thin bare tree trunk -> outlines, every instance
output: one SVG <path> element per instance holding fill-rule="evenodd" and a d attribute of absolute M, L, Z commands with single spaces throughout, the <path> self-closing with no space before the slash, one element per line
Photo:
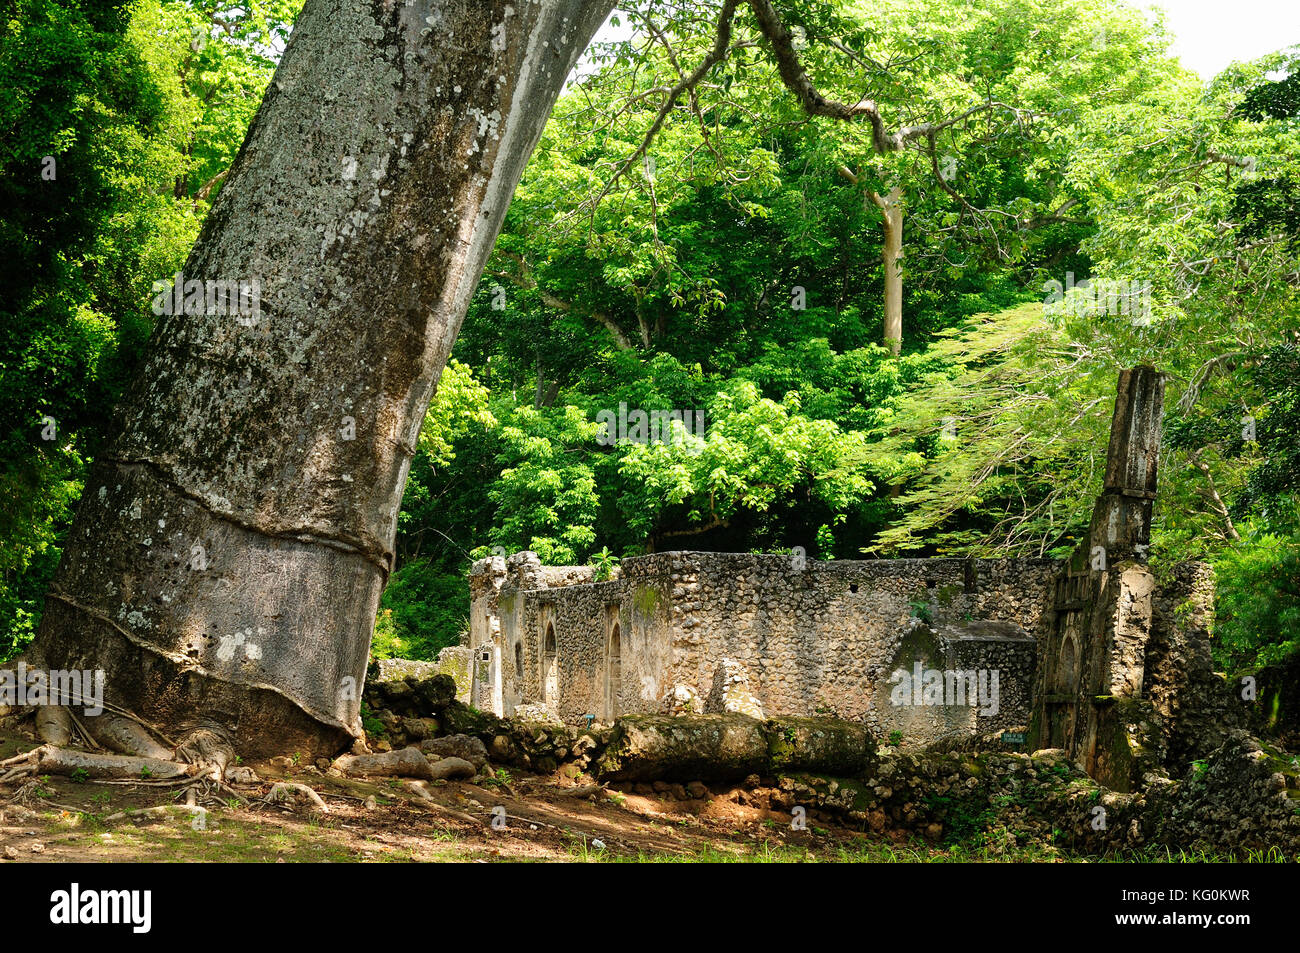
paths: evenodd
<path fill-rule="evenodd" d="M 872 200 L 881 211 L 883 218 L 882 226 L 884 241 L 883 258 L 885 291 L 884 310 L 884 343 L 896 357 L 900 353 L 902 340 L 902 286 L 901 263 L 903 243 L 902 187 L 896 185 L 887 194 L 871 193 Z"/>
<path fill-rule="evenodd" d="M 378 598 L 393 564 L 395 520 L 421 421 L 523 168 L 569 71 L 612 5 L 612 0 L 307 0 L 283 59 L 183 273 L 186 279 L 258 283 L 259 314 L 229 315 L 207 306 L 159 318 L 141 376 L 119 412 L 120 432 L 91 470 L 31 656 L 49 667 L 104 669 L 107 701 L 174 732 L 207 720 L 229 729 L 241 753 L 335 753 L 359 732 L 359 697 Z"/>

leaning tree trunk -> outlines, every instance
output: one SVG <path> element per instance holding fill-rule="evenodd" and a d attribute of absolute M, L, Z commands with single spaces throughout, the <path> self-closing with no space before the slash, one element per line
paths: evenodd
<path fill-rule="evenodd" d="M 359 697 L 377 603 L 392 565 L 396 516 L 421 421 L 527 158 L 564 81 L 614 0 L 307 0 L 283 59 L 183 273 L 186 279 L 261 282 L 259 320 L 206 312 L 160 317 L 139 378 L 119 413 L 121 431 L 92 468 L 31 655 L 52 669 L 104 669 L 107 701 L 177 735 L 203 721 L 228 728 L 238 749 L 251 756 L 280 751 L 334 754 L 359 732 Z M 100 719 L 86 718 L 91 734 L 111 734 Z"/>

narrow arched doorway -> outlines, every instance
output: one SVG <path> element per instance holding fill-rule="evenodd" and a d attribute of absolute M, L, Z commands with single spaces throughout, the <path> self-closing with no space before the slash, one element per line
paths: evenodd
<path fill-rule="evenodd" d="M 1074 743 L 1076 710 L 1080 687 L 1079 652 L 1074 631 L 1067 631 L 1062 641 L 1057 671 L 1057 702 L 1050 708 L 1050 722 L 1049 745 L 1071 751 Z"/>
<path fill-rule="evenodd" d="M 619 622 L 615 620 L 609 636 L 606 659 L 606 677 L 605 681 L 606 719 L 611 720 L 620 713 L 620 703 L 619 699 L 622 683 L 621 660 L 621 628 Z"/>
<path fill-rule="evenodd" d="M 542 650 L 543 694 L 543 702 L 554 711 L 558 708 L 558 665 L 556 637 L 553 624 L 548 621 L 545 631 Z"/>

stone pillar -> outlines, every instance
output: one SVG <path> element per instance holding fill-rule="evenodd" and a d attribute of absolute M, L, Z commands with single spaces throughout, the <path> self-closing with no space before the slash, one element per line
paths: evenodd
<path fill-rule="evenodd" d="M 1104 489 L 1095 504 L 1089 531 L 1054 584 L 1036 688 L 1031 732 L 1035 747 L 1062 747 L 1094 777 L 1117 790 L 1129 790 L 1148 753 L 1135 727 L 1142 722 L 1145 653 L 1151 636 L 1155 579 L 1146 565 L 1152 511 L 1157 488 L 1164 378 L 1153 367 L 1141 366 L 1120 372 L 1107 456 Z"/>
<path fill-rule="evenodd" d="M 498 600 L 507 573 L 505 560 L 500 555 L 475 561 L 469 577 L 471 598 L 470 623 L 470 704 L 499 715 L 501 711 L 499 676 L 500 672 L 500 649 L 498 644 L 501 628 Z"/>
<path fill-rule="evenodd" d="M 1124 558 L 1135 556 L 1144 561 L 1149 540 L 1152 509 L 1157 490 L 1158 460 L 1161 439 L 1164 378 L 1153 367 L 1140 366 L 1120 372 L 1107 456 L 1104 491 L 1095 504 L 1090 530 L 1091 548 L 1104 547 L 1107 557 Z"/>

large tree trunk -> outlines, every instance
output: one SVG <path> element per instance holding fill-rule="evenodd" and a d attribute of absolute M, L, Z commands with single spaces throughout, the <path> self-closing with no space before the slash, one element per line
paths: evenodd
<path fill-rule="evenodd" d="M 900 353 L 902 340 L 902 285 L 901 266 L 903 231 L 902 191 L 900 186 L 894 186 L 886 195 L 871 192 L 871 198 L 882 213 L 884 245 L 883 256 L 885 293 L 884 308 L 884 343 L 896 357 Z"/>
<path fill-rule="evenodd" d="M 359 697 L 378 598 L 392 567 L 396 516 L 421 421 L 515 187 L 566 77 L 613 0 L 308 0 L 275 77 L 184 271 L 186 279 L 260 281 L 260 319 L 250 327 L 231 315 L 185 314 L 160 317 L 139 380 L 120 410 L 121 431 L 92 468 L 31 655 L 51 668 L 103 668 L 107 700 L 177 734 L 203 720 L 227 727 L 241 753 L 335 753 L 359 732 Z"/>

